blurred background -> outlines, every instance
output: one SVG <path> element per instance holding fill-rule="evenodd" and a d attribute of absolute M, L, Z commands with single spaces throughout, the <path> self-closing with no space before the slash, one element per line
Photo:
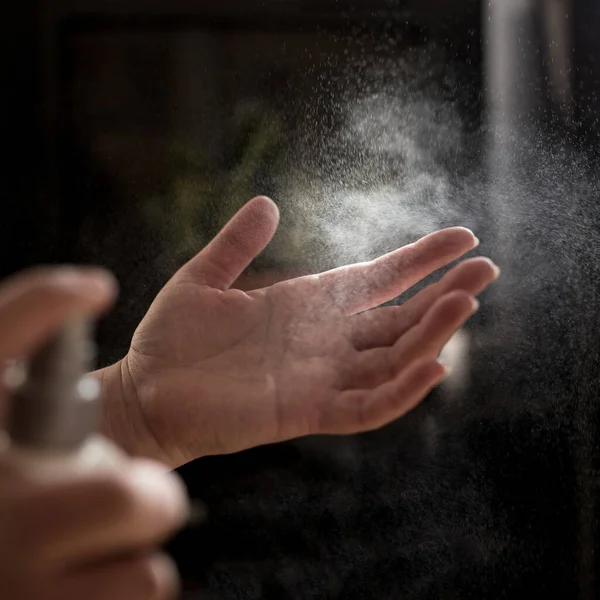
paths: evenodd
<path fill-rule="evenodd" d="M 483 242 L 480 250 L 505 268 L 503 283 L 486 296 L 481 314 L 469 326 L 462 378 L 434 393 L 412 414 L 380 431 L 355 437 L 306 439 L 229 456 L 199 460 L 181 470 L 192 495 L 207 503 L 211 517 L 205 526 L 181 534 L 170 546 L 185 579 L 185 598 L 228 599 L 595 598 L 596 546 L 598 318 L 598 250 L 596 113 L 581 114 L 575 128 L 547 119 L 533 137 L 490 144 L 489 93 L 485 76 L 485 3 L 465 0 L 171 0 L 37 0 L 3 7 L 1 122 L 4 146 L 0 270 L 2 277 L 35 263 L 75 262 L 101 264 L 115 271 L 122 288 L 119 304 L 98 328 L 102 366 L 125 355 L 132 333 L 154 297 L 178 266 L 201 249 L 245 201 L 258 194 L 270 195 L 279 205 L 283 221 L 274 241 L 235 285 L 250 290 L 279 280 L 372 257 L 446 225 L 472 226 Z M 531 47 L 533 34 L 519 22 L 513 23 L 515 48 Z M 590 96 L 593 87 L 581 76 L 576 84 Z"/>

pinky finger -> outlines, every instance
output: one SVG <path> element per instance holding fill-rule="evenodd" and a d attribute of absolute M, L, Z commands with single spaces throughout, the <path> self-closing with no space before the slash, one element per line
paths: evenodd
<path fill-rule="evenodd" d="M 378 429 L 401 417 L 416 406 L 438 385 L 449 375 L 448 368 L 436 360 L 427 359 L 417 362 L 405 369 L 394 379 L 383 384 L 372 390 L 352 390 L 341 392 L 337 398 L 327 406 L 327 412 L 323 416 L 321 433 L 345 435 Z"/>
<path fill-rule="evenodd" d="M 162 554 L 130 558 L 83 570 L 65 580 L 54 594 L 50 593 L 46 598 L 50 600 L 84 599 L 89 600 L 172 600 L 177 597 L 179 590 L 179 579 L 176 567 L 168 557 Z"/>

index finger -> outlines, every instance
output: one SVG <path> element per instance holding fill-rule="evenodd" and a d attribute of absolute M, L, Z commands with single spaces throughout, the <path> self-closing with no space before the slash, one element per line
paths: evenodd
<path fill-rule="evenodd" d="M 75 317 L 96 315 L 107 308 L 116 294 L 116 283 L 110 274 L 101 269 L 60 267 L 61 268 L 39 268 L 18 274 L 0 285 L 0 365 L 11 359 L 20 358 L 32 351 L 67 320 Z"/>
<path fill-rule="evenodd" d="M 5 527 L 7 534 L 17 547 L 47 569 L 68 567 L 134 553 L 160 544 L 184 524 L 189 514 L 189 504 L 185 486 L 178 475 L 164 471 L 163 467 L 150 461 L 124 462 L 116 472 L 104 471 L 82 476 L 72 476 L 66 473 L 64 478 L 49 482 L 36 482 L 35 488 L 24 483 L 17 491 L 12 509 L 14 518 Z"/>
<path fill-rule="evenodd" d="M 310 278 L 317 283 L 317 294 L 323 294 L 333 299 L 336 307 L 346 314 L 355 314 L 378 306 L 395 298 L 433 272 L 457 259 L 477 246 L 480 242 L 468 228 L 454 227 L 435 232 L 413 243 L 371 261 L 338 268 Z"/>

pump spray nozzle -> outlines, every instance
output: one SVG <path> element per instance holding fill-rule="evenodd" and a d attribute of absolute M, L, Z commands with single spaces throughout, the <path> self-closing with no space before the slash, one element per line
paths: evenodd
<path fill-rule="evenodd" d="M 96 352 L 91 333 L 91 325 L 87 320 L 77 319 L 68 323 L 36 352 L 29 361 L 15 365 L 7 371 L 6 384 L 10 395 L 6 430 L 8 446 L 5 458 L 24 468 L 33 469 L 45 475 L 71 468 L 82 470 L 121 460 L 124 456 L 119 449 L 98 434 L 101 414 L 99 382 L 92 376 L 88 375 L 93 366 Z"/>
<path fill-rule="evenodd" d="M 16 382 L 16 373 L 12 373 L 12 397 L 8 417 L 7 432 L 12 444 L 19 448 L 52 453 L 75 452 L 97 431 L 100 417 L 100 391 L 99 382 L 87 373 L 91 370 L 96 352 L 92 340 L 90 323 L 81 319 L 70 322 L 44 345 L 28 363 L 18 366 L 22 370 Z"/>

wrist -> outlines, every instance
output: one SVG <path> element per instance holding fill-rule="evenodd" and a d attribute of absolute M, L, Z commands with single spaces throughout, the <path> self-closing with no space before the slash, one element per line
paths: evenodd
<path fill-rule="evenodd" d="M 102 408 L 101 431 L 102 435 L 121 447 L 126 453 L 132 456 L 148 458 L 159 461 L 174 468 L 168 457 L 162 450 L 144 420 L 137 392 L 129 371 L 127 357 L 116 363 L 92 374 L 99 379 L 101 386 L 101 400 Z"/>

